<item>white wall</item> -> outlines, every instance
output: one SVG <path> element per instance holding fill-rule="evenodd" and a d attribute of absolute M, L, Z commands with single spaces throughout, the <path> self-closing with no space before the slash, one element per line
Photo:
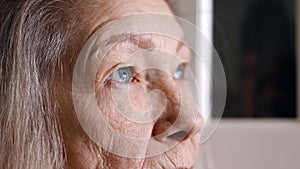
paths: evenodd
<path fill-rule="evenodd" d="M 201 146 L 199 163 L 202 168 L 209 169 L 300 169 L 300 123 L 293 120 L 223 120 L 217 130 L 208 142 Z"/>

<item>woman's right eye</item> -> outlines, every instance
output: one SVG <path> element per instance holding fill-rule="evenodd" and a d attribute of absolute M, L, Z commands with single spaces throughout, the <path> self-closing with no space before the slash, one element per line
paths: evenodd
<path fill-rule="evenodd" d="M 105 81 L 110 81 L 108 80 L 124 83 L 129 83 L 133 82 L 133 81 L 135 78 L 135 72 L 133 68 L 134 67 L 123 67 L 125 68 L 120 68 L 112 73 Z"/>

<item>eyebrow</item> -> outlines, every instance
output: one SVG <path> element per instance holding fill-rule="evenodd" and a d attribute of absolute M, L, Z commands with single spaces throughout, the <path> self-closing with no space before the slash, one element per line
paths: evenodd
<path fill-rule="evenodd" d="M 119 34 L 121 35 L 116 35 L 112 36 L 105 42 L 105 46 L 110 45 L 115 43 L 119 43 L 123 42 L 128 41 L 128 42 L 133 44 L 141 49 L 153 49 L 157 47 L 157 45 L 152 40 L 149 36 L 149 34 L 137 34 L 139 35 L 133 34 Z M 178 44 L 176 50 L 176 52 L 181 51 L 179 50 L 185 46 L 185 43 L 178 40 Z"/>
<path fill-rule="evenodd" d="M 150 37 L 146 37 L 149 35 L 143 34 L 136 35 L 132 34 L 122 34 L 120 35 L 116 35 L 112 36 L 106 41 L 104 45 L 107 46 L 116 43 L 120 43 L 128 41 L 128 42 L 133 44 L 138 47 L 142 49 L 154 49 L 156 46 L 154 42 L 152 41 Z"/>
<path fill-rule="evenodd" d="M 122 34 L 110 36 L 108 39 L 101 42 L 100 41 L 100 46 L 106 46 L 104 47 L 110 46 L 115 47 L 115 45 L 117 45 L 121 43 L 126 42 L 130 43 L 137 47 L 141 49 L 148 50 L 158 48 L 157 44 L 153 41 L 152 40 L 151 36 L 149 36 L 149 33 L 145 34 Z M 99 49 L 99 42 L 98 45 L 93 46 L 90 52 L 91 54 L 87 57 L 88 61 Z M 186 44 L 180 40 L 177 39 L 177 43 L 176 52 L 179 52 Z M 187 60 L 185 59 L 184 59 L 182 60 Z M 184 62 L 189 62 L 187 61 L 186 61 Z"/>

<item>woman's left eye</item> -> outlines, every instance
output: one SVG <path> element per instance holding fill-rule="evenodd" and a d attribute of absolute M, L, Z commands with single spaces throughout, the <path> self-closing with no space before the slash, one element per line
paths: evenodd
<path fill-rule="evenodd" d="M 177 79 L 183 79 L 184 77 L 186 64 L 184 63 L 183 63 L 179 65 L 176 70 L 173 76 Z"/>
<path fill-rule="evenodd" d="M 135 74 L 135 72 L 133 68 L 131 67 L 123 67 L 125 68 L 120 68 L 112 73 L 108 78 L 106 81 L 110 80 L 118 82 L 127 83 L 129 83 L 133 81 Z"/>

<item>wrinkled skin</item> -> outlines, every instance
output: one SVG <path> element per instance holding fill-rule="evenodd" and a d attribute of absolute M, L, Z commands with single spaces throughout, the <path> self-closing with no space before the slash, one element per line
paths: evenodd
<path fill-rule="evenodd" d="M 111 93 L 112 89 L 122 92 L 122 85 L 129 85 L 110 81 L 104 84 L 104 82 L 112 71 L 113 66 L 120 63 L 133 64 L 133 61 L 126 55 L 141 49 L 139 48 L 153 48 L 166 50 L 180 57 L 181 62 L 189 62 L 189 54 L 188 49 L 184 46 L 179 48 L 179 42 L 169 38 L 153 35 L 142 37 L 136 37 L 137 45 L 133 45 L 127 42 L 123 42 L 117 46 L 107 55 L 99 66 L 96 82 L 96 90 L 98 105 L 103 116 L 107 118 L 111 127 L 120 134 L 135 138 L 149 138 L 160 134 L 173 124 L 179 112 L 178 107 L 183 106 L 183 112 L 187 112 L 187 116 L 191 112 L 198 114 L 192 102 L 186 100 L 181 102 L 180 98 L 181 94 L 178 86 L 170 76 L 159 71 L 154 70 L 147 72 L 143 72 L 145 76 L 144 80 L 137 80 L 130 84 L 130 102 L 136 109 L 141 110 L 147 109 L 149 105 L 148 101 L 149 91 L 154 88 L 159 89 L 164 93 L 167 99 L 167 104 L 162 116 L 159 119 L 149 123 L 141 124 L 130 121 L 119 114 L 120 110 L 115 109 L 113 98 Z M 76 116 L 72 107 L 65 106 L 60 108 L 62 113 L 60 115 L 67 156 L 68 168 L 84 168 L 88 169 L 93 168 L 158 168 L 189 168 L 193 167 L 197 154 L 200 137 L 199 134 L 203 123 L 202 118 L 199 114 L 192 120 L 192 127 L 182 139 L 178 141 L 178 144 L 170 150 L 152 157 L 142 158 L 131 158 L 121 157 L 105 150 L 100 147 L 93 141 L 89 138 L 82 128 Z M 90 35 L 109 21 L 117 18 L 121 18 L 125 16 L 146 12 L 157 12 L 170 14 L 172 13 L 167 4 L 161 0 L 141 1 L 143 0 L 121 0 L 119 1 L 109 1 L 105 2 L 106 10 L 105 15 L 99 14 L 95 23 L 91 26 Z M 166 132 L 156 141 L 166 143 L 171 139 L 166 137 L 182 130 L 179 127 L 178 130 Z M 61 105 L 72 105 L 72 99 L 71 92 L 61 96 Z M 165 62 L 165 68 L 174 71 L 178 65 L 171 62 Z M 152 41 L 155 45 L 155 47 L 147 45 L 143 39 L 148 39 L 145 41 Z M 128 149 L 125 144 L 118 147 L 125 150 Z M 182 123 L 186 123 L 191 122 L 182 120 Z M 111 144 L 116 144 L 113 139 Z M 140 146 L 143 151 L 145 146 Z"/>

